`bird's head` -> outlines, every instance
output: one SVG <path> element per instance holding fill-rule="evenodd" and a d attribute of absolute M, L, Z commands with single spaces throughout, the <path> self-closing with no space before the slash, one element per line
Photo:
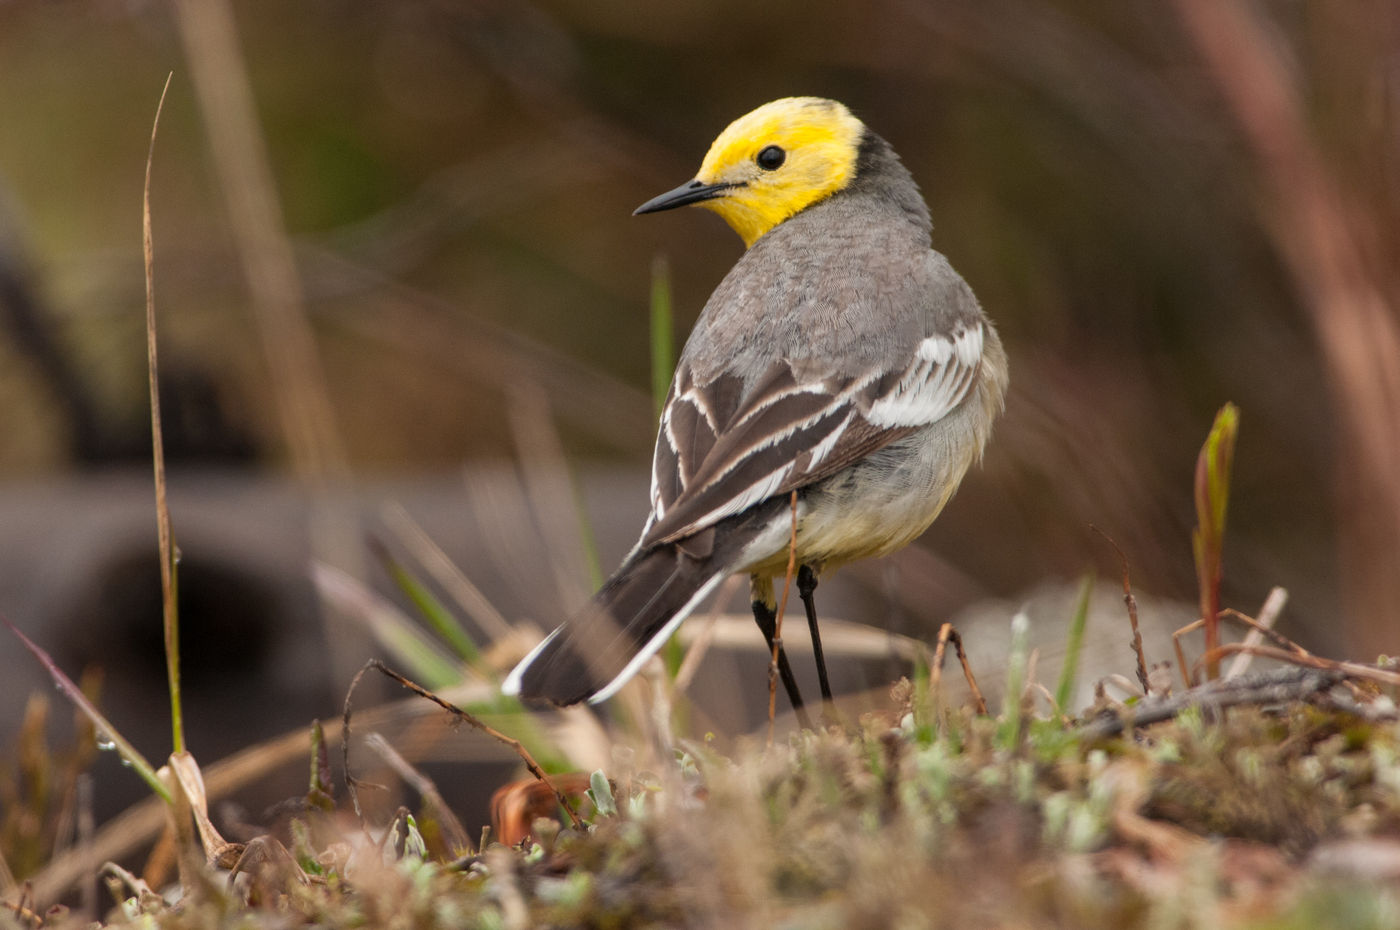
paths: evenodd
<path fill-rule="evenodd" d="M 790 97 L 767 103 L 731 123 L 713 143 L 694 179 L 637 207 L 636 214 L 655 212 L 695 203 L 719 214 L 741 237 L 747 246 L 792 215 L 844 188 L 853 179 L 865 126 L 841 103 L 816 97 Z"/>

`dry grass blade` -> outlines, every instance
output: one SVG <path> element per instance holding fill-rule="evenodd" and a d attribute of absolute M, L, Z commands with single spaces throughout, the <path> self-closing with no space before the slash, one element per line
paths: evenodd
<path fill-rule="evenodd" d="M 441 649 L 437 641 L 427 635 L 391 601 L 372 590 L 357 578 L 330 565 L 317 561 L 311 565 L 312 580 L 324 601 L 341 612 L 343 616 L 360 621 L 377 641 L 397 659 L 411 666 L 416 674 L 440 688 L 462 681 L 462 667 Z"/>
<path fill-rule="evenodd" d="M 551 587 L 540 583 L 534 568 L 546 543 L 536 524 L 519 477 L 514 471 L 491 472 L 478 468 L 463 468 L 461 473 L 467 498 L 467 517 L 482 536 L 493 542 L 486 552 L 504 585 L 526 596 L 529 606 L 525 613 L 534 616 L 552 616 L 561 607 Z M 544 632 L 532 631 L 529 646 L 543 637 Z M 512 631 L 509 638 L 520 638 L 518 632 Z"/>
<path fill-rule="evenodd" d="M 1275 586 L 1270 592 L 1260 610 L 1258 617 L 1254 619 L 1243 643 L 1247 648 L 1261 645 L 1265 636 L 1271 633 L 1276 622 L 1288 599 L 1288 592 L 1284 588 Z M 1252 653 L 1241 652 L 1235 658 L 1225 673 L 1227 679 L 1246 673 L 1252 659 Z M 1250 621 L 1244 614 L 1238 614 L 1241 620 Z M 1287 640 L 1288 646 L 1303 651 Z M 1236 614 L 1237 612 L 1227 609 L 1227 613 Z"/>
<path fill-rule="evenodd" d="M 5 905 L 6 909 L 14 915 L 15 919 L 30 927 L 38 928 L 44 925 L 45 917 L 29 907 L 26 899 L 22 898 L 19 902 L 12 905 Z"/>
<path fill-rule="evenodd" d="M 159 772 L 175 801 L 165 808 L 169 836 L 173 836 L 180 883 L 187 893 L 201 886 L 200 875 L 207 863 L 226 866 L 236 861 L 244 851 L 242 844 L 228 844 L 213 826 L 208 816 L 207 796 L 197 764 L 187 752 L 173 755 Z"/>
<path fill-rule="evenodd" d="M 343 502 L 324 493 L 331 487 L 347 485 L 353 475 L 337 427 L 315 334 L 307 316 L 300 275 L 286 227 L 248 70 L 239 45 L 238 27 L 229 0 L 176 0 L 173 8 L 228 217 L 231 237 L 240 261 L 256 331 L 266 363 L 282 441 L 296 476 L 313 492 L 309 523 L 311 549 L 317 558 L 354 574 L 363 574 L 364 555 L 359 546 L 358 516 Z M 368 651 L 362 632 L 327 608 L 322 614 L 332 674 L 349 675 Z"/>
<path fill-rule="evenodd" d="M 386 525 L 399 541 L 428 573 L 493 640 L 503 640 L 513 633 L 512 627 L 501 613 L 412 517 L 400 503 L 389 503 L 382 508 L 381 516 Z"/>
<path fill-rule="evenodd" d="M 1184 637 L 1204 627 L 1204 620 L 1197 619 L 1172 633 L 1173 643 L 1183 680 L 1189 689 L 1195 672 L 1208 662 L 1215 661 L 1227 654 L 1242 656 L 1255 655 L 1263 657 L 1270 655 L 1255 644 L 1266 637 L 1275 644 L 1279 655 L 1291 657 L 1283 660 L 1306 666 L 1312 658 L 1311 653 L 1271 628 L 1274 616 L 1267 616 L 1268 622 L 1263 622 L 1232 608 L 1225 608 L 1217 615 L 1220 620 L 1231 620 L 1245 626 L 1250 632 L 1245 643 L 1222 644 L 1212 650 L 1208 650 L 1192 664 L 1187 662 L 1181 643 Z M 1286 593 L 1280 588 L 1274 588 L 1264 606 L 1265 611 L 1277 613 L 1286 601 Z M 1332 667 L 1329 665 L 1313 665 L 1309 667 Z M 1321 663 L 1332 660 L 1316 660 Z"/>
<path fill-rule="evenodd" d="M 33 898 L 43 904 L 51 903 L 65 894 L 90 871 L 90 861 L 125 860 L 155 838 L 164 827 L 166 802 L 154 797 L 135 805 L 100 827 L 88 850 L 70 849 L 56 856 L 32 880 Z M 276 770 L 304 759 L 307 751 L 307 734 L 305 728 L 299 728 L 260 744 L 248 748 L 208 766 L 202 775 L 207 797 L 212 800 L 223 798 L 242 788 L 266 779 Z M 360 714 L 361 725 L 380 728 L 395 727 L 408 734 L 414 730 L 404 722 L 421 720 L 428 712 L 426 706 L 415 698 L 367 709 Z M 339 719 L 325 723 L 325 739 L 339 739 L 342 723 Z M 454 691 L 454 695 L 480 695 L 484 689 L 479 685 L 468 685 Z M 499 761 L 505 754 L 472 757 Z"/>
<path fill-rule="evenodd" d="M 88 863 L 88 875 L 79 890 L 80 900 L 80 912 L 87 921 L 95 920 L 98 912 L 97 861 L 92 854 L 96 825 L 93 804 L 94 800 L 93 777 L 90 772 L 85 771 L 76 779 L 75 792 L 77 812 L 77 849 L 86 854 Z"/>
<path fill-rule="evenodd" d="M 444 799 L 432 779 L 411 764 L 379 733 L 371 732 L 366 737 L 366 745 L 386 762 L 404 782 L 411 786 L 426 801 L 441 824 L 448 846 L 457 854 L 470 850 L 470 842 L 464 827 Z"/>
<path fill-rule="evenodd" d="M 926 646 L 922 640 L 868 624 L 831 617 L 822 619 L 823 644 L 827 654 L 852 659 L 885 660 L 902 660 L 912 664 L 922 656 Z M 681 626 L 676 635 L 688 648 L 687 657 L 707 639 L 709 647 L 735 651 L 750 652 L 761 648 L 765 656 L 769 656 L 769 647 L 763 637 L 756 636 L 753 614 L 729 613 L 706 618 L 697 623 L 687 622 Z M 806 636 L 785 643 L 785 653 L 809 653 L 812 647 Z M 721 605 L 727 599 L 722 586 L 715 602 Z M 743 578 L 736 576 L 736 584 L 742 584 Z"/>
<path fill-rule="evenodd" d="M 152 444 L 162 598 L 162 611 L 167 669 L 167 685 L 171 705 L 172 747 L 175 754 L 185 751 L 180 696 L 177 565 L 178 558 L 168 502 L 163 435 L 159 394 L 159 374 L 154 289 L 153 238 L 150 200 L 153 159 L 160 118 L 174 72 L 167 76 L 154 116 L 146 165 L 143 193 L 143 251 L 145 282 L 145 321 L 147 349 L 149 400 L 152 429 Z"/>
<path fill-rule="evenodd" d="M 722 582 L 713 601 L 715 606 L 712 611 L 698 622 L 692 621 L 688 626 L 690 636 L 678 639 L 688 644 L 685 655 L 672 683 L 674 691 L 680 695 L 686 692 L 719 631 L 722 608 L 733 596 L 735 590 L 741 582 L 741 575 L 734 575 Z M 752 619 L 745 623 L 746 642 L 752 641 Z M 687 627 L 683 626 L 681 631 L 686 631 Z"/>
<path fill-rule="evenodd" d="M 192 755 L 187 752 L 172 754 L 167 764 L 189 805 L 190 809 L 206 859 L 212 862 L 222 862 L 235 847 L 241 853 L 241 846 L 227 842 L 214 826 L 208 815 L 208 795 L 200 768 Z"/>
<path fill-rule="evenodd" d="M 508 397 L 508 417 L 527 501 L 537 526 L 543 529 L 543 540 L 548 556 L 544 561 L 554 576 L 560 604 L 582 604 L 603 580 L 597 563 L 596 550 L 588 528 L 582 519 L 577 495 L 546 394 L 538 385 L 525 381 L 517 381 Z"/>
<path fill-rule="evenodd" d="M 347 477 L 348 470 L 336 431 L 313 334 L 303 310 L 303 294 L 291 244 L 287 236 L 248 75 L 239 47 L 237 26 L 227 0 L 179 0 L 175 3 L 176 17 L 206 129 L 255 314 L 255 320 L 275 389 L 283 436 L 298 476 L 314 481 Z"/>

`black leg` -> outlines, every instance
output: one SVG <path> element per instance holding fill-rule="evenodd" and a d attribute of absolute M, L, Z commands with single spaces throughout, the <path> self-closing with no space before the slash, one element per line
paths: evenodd
<path fill-rule="evenodd" d="M 811 729 L 811 722 L 804 708 L 802 698 L 785 651 L 779 643 L 778 652 L 778 671 L 800 725 L 806 729 Z M 768 606 L 763 600 L 753 599 L 752 606 L 755 620 L 763 634 L 771 652 L 776 631 L 776 609 Z"/>
<path fill-rule="evenodd" d="M 804 605 L 809 626 L 818 673 L 820 689 L 824 701 L 832 702 L 832 694 L 829 683 L 819 631 L 814 598 L 814 593 L 818 582 L 816 570 L 804 563 L 798 571 L 797 580 L 798 591 Z"/>

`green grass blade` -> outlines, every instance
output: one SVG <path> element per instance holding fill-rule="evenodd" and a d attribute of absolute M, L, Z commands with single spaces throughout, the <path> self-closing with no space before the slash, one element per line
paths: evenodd
<path fill-rule="evenodd" d="M 672 301 L 668 264 L 664 256 L 657 256 L 652 265 L 650 296 L 650 328 L 652 391 L 655 410 L 659 419 L 668 393 L 675 365 Z"/>
<path fill-rule="evenodd" d="M 383 566 L 397 586 L 409 599 L 435 633 L 476 672 L 489 678 L 493 677 L 489 664 L 484 659 L 480 649 L 457 619 L 430 590 L 391 554 L 381 541 L 372 538 L 369 543 L 370 550 Z"/>
<path fill-rule="evenodd" d="M 413 676 L 427 688 L 437 690 L 462 681 L 462 669 L 450 658 L 394 605 L 348 574 L 325 563 L 312 562 L 312 579 L 322 598 L 347 616 L 362 623 L 375 639 L 402 665 L 411 669 Z"/>
<path fill-rule="evenodd" d="M 154 793 L 168 804 L 174 801 L 172 794 L 143 755 L 123 737 L 120 733 L 91 702 L 78 686 L 58 666 L 49 654 L 31 640 L 4 615 L 0 615 L 0 619 L 46 669 L 60 690 L 93 724 L 100 740 L 116 751 L 125 764 L 144 780 Z"/>
<path fill-rule="evenodd" d="M 1056 691 L 1056 703 L 1061 714 L 1066 713 L 1077 683 L 1078 668 L 1091 597 L 1095 583 L 1095 578 L 1092 572 L 1084 577 L 1069 628 L 1065 659 Z"/>

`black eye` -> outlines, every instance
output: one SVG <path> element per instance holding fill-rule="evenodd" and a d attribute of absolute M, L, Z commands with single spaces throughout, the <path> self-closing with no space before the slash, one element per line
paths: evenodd
<path fill-rule="evenodd" d="M 785 162 L 786 152 L 780 146 L 770 145 L 761 150 L 756 157 L 756 162 L 761 169 L 768 171 L 775 170 Z"/>

